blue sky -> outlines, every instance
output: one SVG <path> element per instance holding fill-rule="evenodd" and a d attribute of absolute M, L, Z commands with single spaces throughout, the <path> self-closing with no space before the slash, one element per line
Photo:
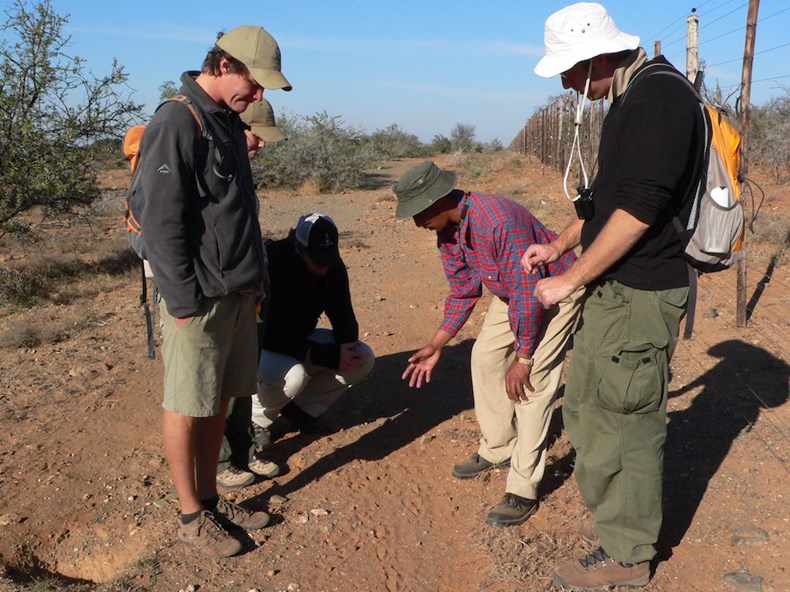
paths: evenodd
<path fill-rule="evenodd" d="M 345 123 L 370 132 L 394 124 L 428 142 L 437 134 L 448 135 L 456 123 L 475 125 L 477 140 L 485 142 L 497 138 L 507 145 L 534 110 L 562 91 L 559 79 L 544 80 L 531 71 L 543 51 L 543 22 L 550 13 L 570 3 L 566 1 L 460 0 L 260 0 L 256 2 L 188 0 L 51 0 L 58 14 L 70 14 L 66 32 L 72 39 L 71 53 L 82 57 L 96 74 L 108 73 L 113 57 L 126 67 L 135 99 L 151 110 L 157 105 L 160 83 L 178 79 L 183 70 L 198 69 L 217 32 L 245 24 L 260 24 L 277 39 L 283 54 L 283 71 L 295 89 L 291 92 L 267 91 L 266 96 L 276 111 L 308 116 L 323 111 L 342 118 Z M 685 21 L 694 5 L 700 18 L 700 58 L 708 63 L 706 82 L 737 89 L 741 75 L 747 0 L 717 0 L 641 2 L 637 0 L 610 0 L 604 4 L 624 32 L 639 35 L 650 56 L 656 39 L 662 39 L 663 53 L 680 68 L 685 68 Z M 759 104 L 790 89 L 790 0 L 762 0 L 757 30 L 752 103 Z M 1 0 L 6 8 L 12 0 Z"/>

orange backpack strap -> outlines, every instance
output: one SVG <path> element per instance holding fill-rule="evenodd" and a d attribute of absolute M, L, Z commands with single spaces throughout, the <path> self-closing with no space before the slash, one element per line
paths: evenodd
<path fill-rule="evenodd" d="M 203 122 L 201 114 L 200 114 L 190 98 L 185 95 L 179 94 L 169 98 L 168 101 L 178 101 L 185 105 L 189 110 L 196 122 L 198 127 L 198 134 L 207 137 L 207 131 Z"/>

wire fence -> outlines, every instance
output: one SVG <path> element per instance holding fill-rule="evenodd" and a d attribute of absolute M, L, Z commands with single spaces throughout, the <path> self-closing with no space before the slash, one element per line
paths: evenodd
<path fill-rule="evenodd" d="M 575 130 L 575 117 L 577 106 L 576 92 L 558 96 L 550 103 L 533 114 L 511 142 L 508 149 L 536 158 L 546 167 L 564 172 L 568 164 Z M 604 100 L 599 100 L 588 105 L 579 129 L 580 146 L 588 174 L 592 173 L 595 167 L 589 168 L 597 157 L 601 129 L 605 113 Z M 580 171 L 578 157 L 573 159 L 568 179 L 579 178 Z"/>

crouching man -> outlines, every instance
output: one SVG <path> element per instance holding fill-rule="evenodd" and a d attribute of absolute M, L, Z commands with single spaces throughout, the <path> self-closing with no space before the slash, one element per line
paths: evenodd
<path fill-rule="evenodd" d="M 320 431 L 318 418 L 349 388 L 363 379 L 372 371 L 375 357 L 371 349 L 358 339 L 358 324 L 352 307 L 348 275 L 338 250 L 338 230 L 331 217 L 318 213 L 311 213 L 300 217 L 296 228 L 291 230 L 287 238 L 267 244 L 268 264 L 271 291 L 263 334 L 258 374 L 258 396 L 253 399 L 253 422 L 258 444 L 265 449 L 271 442 L 271 426 L 281 413 L 302 432 L 313 433 Z M 332 328 L 316 328 L 321 314 L 326 314 Z"/>

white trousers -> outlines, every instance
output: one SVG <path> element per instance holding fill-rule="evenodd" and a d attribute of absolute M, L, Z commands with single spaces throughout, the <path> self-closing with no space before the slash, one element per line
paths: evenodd
<path fill-rule="evenodd" d="M 293 401 L 310 416 L 317 417 L 326 411 L 347 389 L 364 379 L 373 369 L 375 358 L 373 352 L 366 344 L 359 342 L 359 349 L 367 354 L 363 363 L 359 368 L 349 371 L 341 371 L 313 364 L 285 355 L 265 350 L 261 351 L 258 372 L 258 387 L 257 396 L 253 398 L 252 421 L 262 427 L 267 427 L 271 425 L 285 405 Z M 309 339 L 321 343 L 333 343 L 332 330 L 319 328 L 314 331 Z"/>
<path fill-rule="evenodd" d="M 481 331 L 472 349 L 471 365 L 475 412 L 482 434 L 478 454 L 489 462 L 500 463 L 510 459 L 511 465 L 507 478 L 506 491 L 529 499 L 537 499 L 537 489 L 544 473 L 547 451 L 546 440 L 557 391 L 560 383 L 567 343 L 576 320 L 584 290 L 580 288 L 569 298 L 547 312 L 543 320 L 530 377 L 534 392 L 526 391 L 529 401 L 516 404 L 508 398 L 505 385 L 505 375 L 516 354 L 514 348 L 515 339 L 509 323 L 507 303 L 495 296 L 486 314 Z"/>

